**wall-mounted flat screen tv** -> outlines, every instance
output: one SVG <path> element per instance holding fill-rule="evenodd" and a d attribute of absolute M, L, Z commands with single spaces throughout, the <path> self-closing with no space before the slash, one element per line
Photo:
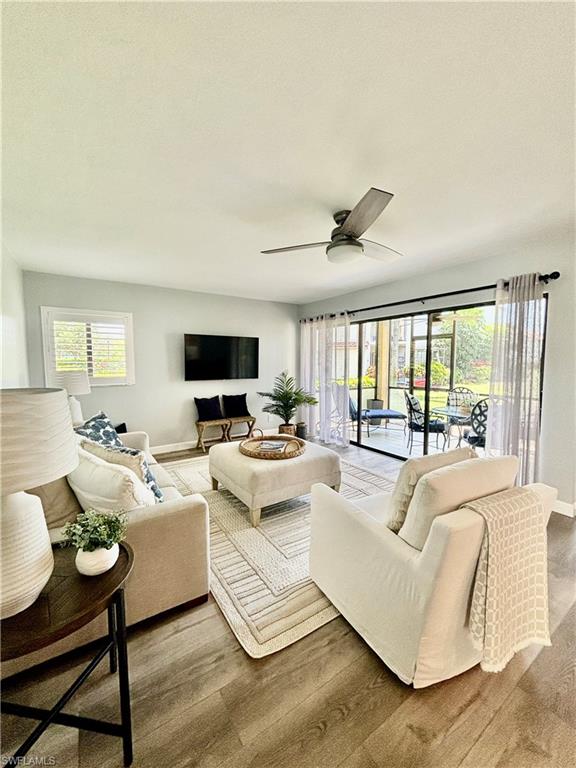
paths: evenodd
<path fill-rule="evenodd" d="M 241 337 L 213 335 L 185 334 L 185 381 L 200 380 L 247 379 L 259 378 L 259 339 L 254 337 Z"/>

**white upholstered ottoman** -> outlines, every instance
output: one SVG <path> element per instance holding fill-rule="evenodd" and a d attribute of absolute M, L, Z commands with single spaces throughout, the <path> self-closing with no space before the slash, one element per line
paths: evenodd
<path fill-rule="evenodd" d="M 262 507 L 309 493 L 313 484 L 323 483 L 338 490 L 341 478 L 340 461 L 339 455 L 330 449 L 307 442 L 305 452 L 298 457 L 282 460 L 270 460 L 251 458 L 240 453 L 238 443 L 224 443 L 211 446 L 209 453 L 209 470 L 212 480 L 213 489 L 217 490 L 219 482 L 249 508 L 251 524 L 258 526 Z"/>

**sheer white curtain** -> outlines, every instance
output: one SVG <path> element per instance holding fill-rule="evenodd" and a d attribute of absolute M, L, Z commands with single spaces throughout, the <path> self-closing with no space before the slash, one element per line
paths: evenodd
<path fill-rule="evenodd" d="M 349 444 L 349 389 L 350 323 L 348 314 L 344 313 L 339 315 L 326 315 L 310 320 L 301 321 L 301 363 L 300 367 L 301 385 L 305 390 L 314 394 L 318 401 L 318 405 L 303 409 L 302 417 L 306 423 L 309 435 L 318 438 L 323 442 L 345 446 Z"/>
<path fill-rule="evenodd" d="M 545 301 L 543 297 L 543 289 L 538 273 L 515 276 L 509 280 L 508 288 L 502 280 L 497 284 L 494 340 L 486 441 L 487 455 L 512 454 L 518 456 L 521 463 L 516 483 L 523 484 L 537 481 L 539 454 L 541 371 L 544 339 L 545 315 Z"/>

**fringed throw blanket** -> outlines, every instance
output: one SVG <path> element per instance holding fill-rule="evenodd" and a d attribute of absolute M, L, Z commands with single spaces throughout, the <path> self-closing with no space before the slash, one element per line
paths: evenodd
<path fill-rule="evenodd" d="M 465 504 L 486 520 L 473 591 L 469 626 L 475 645 L 483 651 L 481 667 L 485 671 L 500 672 L 515 653 L 532 644 L 550 645 L 548 618 L 547 545 L 544 507 L 539 497 L 534 491 L 524 488 L 515 488 Z"/>

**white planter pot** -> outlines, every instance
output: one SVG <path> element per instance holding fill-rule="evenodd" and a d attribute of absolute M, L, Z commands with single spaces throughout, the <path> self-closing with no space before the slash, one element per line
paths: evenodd
<path fill-rule="evenodd" d="M 119 555 L 119 545 L 116 543 L 109 549 L 102 548 L 89 552 L 79 549 L 76 556 L 75 563 L 78 571 L 83 575 L 92 576 L 101 574 L 107 571 L 113 567 L 117 560 Z"/>

